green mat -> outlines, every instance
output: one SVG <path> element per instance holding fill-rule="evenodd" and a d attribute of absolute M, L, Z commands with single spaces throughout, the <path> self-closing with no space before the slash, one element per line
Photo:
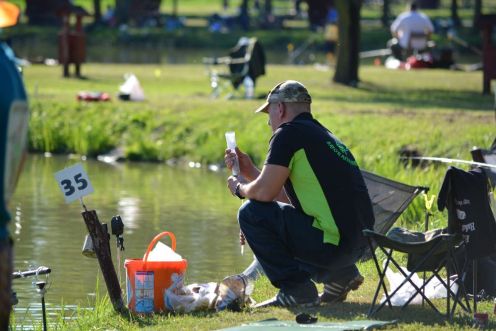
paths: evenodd
<path fill-rule="evenodd" d="M 275 319 L 270 319 L 268 320 L 260 321 L 229 328 L 221 329 L 225 331 L 247 331 L 251 330 L 258 331 L 264 330 L 265 331 L 298 330 L 304 329 L 319 330 L 338 330 L 342 331 L 349 330 L 369 330 L 378 329 L 390 325 L 395 325 L 397 321 L 384 321 L 362 320 L 342 322 L 319 322 L 311 324 L 299 324 L 294 321 L 282 321 Z"/>

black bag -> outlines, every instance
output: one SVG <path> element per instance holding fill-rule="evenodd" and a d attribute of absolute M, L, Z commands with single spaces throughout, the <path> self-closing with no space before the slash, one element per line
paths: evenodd
<path fill-rule="evenodd" d="M 475 294 L 483 293 L 486 297 L 496 298 L 496 254 L 490 256 L 484 257 L 477 260 L 477 289 Z M 468 294 L 473 294 L 473 260 L 470 260 L 467 265 L 464 283 L 465 289 Z M 465 261 L 465 254 L 463 250 L 460 250 L 456 255 L 458 265 L 461 267 Z"/>
<path fill-rule="evenodd" d="M 488 186 L 488 180 L 486 174 L 479 168 L 467 172 L 454 167 L 450 167 L 447 172 L 438 197 L 438 209 L 441 211 L 448 208 L 448 227 L 449 233 L 461 233 L 464 237 L 467 249 L 468 259 L 475 259 L 488 256 L 496 253 L 496 223 L 490 206 Z"/>
<path fill-rule="evenodd" d="M 464 283 L 467 293 L 473 293 L 473 261 L 477 261 L 477 286 L 475 294 L 479 294 L 482 290 L 489 296 L 496 296 L 496 222 L 491 209 L 489 200 L 488 181 L 486 174 L 479 168 L 467 172 L 451 166 L 446 174 L 438 199 L 438 208 L 441 212 L 444 208 L 448 208 L 448 228 L 450 233 L 462 233 L 466 243 L 457 253 L 457 262 L 462 267 L 467 255 L 469 265 L 465 268 L 466 276 Z"/>

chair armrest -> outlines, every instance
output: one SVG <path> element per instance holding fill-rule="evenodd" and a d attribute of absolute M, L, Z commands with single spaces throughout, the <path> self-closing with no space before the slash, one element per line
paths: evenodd
<path fill-rule="evenodd" d="M 392 249 L 401 252 L 409 254 L 421 254 L 426 252 L 440 241 L 444 241 L 443 242 L 439 249 L 441 250 L 449 245 L 453 245 L 457 240 L 460 240 L 458 235 L 450 234 L 441 234 L 434 237 L 429 240 L 425 241 L 417 242 L 412 242 L 406 243 L 391 239 L 384 235 L 378 233 L 371 230 L 366 229 L 362 231 L 365 237 L 369 237 L 373 239 L 378 245 L 382 247 Z"/>
<path fill-rule="evenodd" d="M 232 60 L 233 62 L 232 58 L 228 57 L 219 57 L 215 58 L 209 57 L 204 57 L 202 60 L 203 63 L 208 65 L 225 64 L 229 64 L 233 63 Z"/>

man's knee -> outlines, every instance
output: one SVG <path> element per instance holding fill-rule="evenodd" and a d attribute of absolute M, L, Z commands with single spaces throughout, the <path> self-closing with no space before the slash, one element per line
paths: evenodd
<path fill-rule="evenodd" d="M 267 216 L 269 209 L 273 208 L 277 204 L 274 202 L 261 202 L 254 200 L 246 200 L 240 208 L 238 212 L 238 220 L 241 226 L 244 223 L 251 223 L 256 222 L 262 218 Z"/>

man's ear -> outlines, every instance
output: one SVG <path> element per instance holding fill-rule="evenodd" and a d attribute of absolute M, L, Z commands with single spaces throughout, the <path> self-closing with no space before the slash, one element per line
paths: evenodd
<path fill-rule="evenodd" d="M 287 109 L 286 104 L 281 102 L 278 105 L 278 114 L 280 119 L 281 117 L 281 119 L 286 115 Z"/>

